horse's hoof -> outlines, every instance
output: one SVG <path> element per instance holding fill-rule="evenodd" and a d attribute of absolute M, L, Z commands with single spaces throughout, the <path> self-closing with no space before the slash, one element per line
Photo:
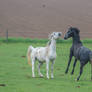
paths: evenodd
<path fill-rule="evenodd" d="M 75 73 L 71 72 L 71 76 L 72 75 Z"/>
<path fill-rule="evenodd" d="M 79 78 L 77 78 L 77 81 L 79 81 Z"/>
<path fill-rule="evenodd" d="M 91 80 L 92 82 L 92 77 Z"/>
<path fill-rule="evenodd" d="M 32 78 L 35 78 L 35 76 L 32 76 Z"/>
<path fill-rule="evenodd" d="M 40 78 L 43 78 L 45 76 L 40 76 Z"/>
<path fill-rule="evenodd" d="M 43 78 L 45 76 L 41 75 L 40 74 L 40 78 Z"/>
<path fill-rule="evenodd" d="M 48 79 L 49 79 L 48 75 L 47 78 Z"/>
<path fill-rule="evenodd" d="M 65 74 L 69 73 L 67 72 L 69 71 L 65 71 Z"/>
<path fill-rule="evenodd" d="M 51 76 L 51 79 L 55 78 L 53 77 L 55 76 Z"/>

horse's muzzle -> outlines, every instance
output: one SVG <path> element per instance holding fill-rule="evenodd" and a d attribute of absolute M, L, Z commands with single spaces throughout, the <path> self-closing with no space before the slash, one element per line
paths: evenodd
<path fill-rule="evenodd" d="M 61 33 L 57 34 L 60 36 L 61 36 Z"/>
<path fill-rule="evenodd" d="M 64 41 L 65 40 L 68 38 L 64 37 Z"/>

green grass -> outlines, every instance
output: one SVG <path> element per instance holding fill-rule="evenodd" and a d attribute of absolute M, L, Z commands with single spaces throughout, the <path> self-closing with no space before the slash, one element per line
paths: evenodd
<path fill-rule="evenodd" d="M 64 73 L 67 65 L 69 53 L 69 49 L 71 45 L 71 43 L 67 43 L 67 44 L 62 42 L 57 44 L 57 56 L 54 67 L 54 79 L 46 79 L 46 72 L 45 65 L 44 63 L 41 69 L 41 71 L 44 75 L 44 78 L 39 78 L 37 70 L 37 66 L 38 62 L 36 62 L 35 68 L 36 78 L 32 78 L 31 75 L 31 67 L 27 64 L 27 60 L 25 56 L 26 56 L 27 49 L 29 45 L 33 45 L 34 47 L 39 46 L 45 46 L 46 43 L 40 43 L 39 41 L 34 43 L 30 42 L 20 42 L 16 43 L 12 42 L 8 43 L 5 43 L 1 41 L 0 44 L 0 84 L 5 84 L 5 86 L 0 86 L 0 92 L 92 92 L 92 81 L 90 81 L 90 75 L 91 77 L 90 70 L 90 64 L 87 64 L 84 69 L 84 71 L 81 77 L 79 82 L 76 82 L 75 80 L 77 77 L 79 73 L 79 61 L 78 61 L 76 66 L 74 75 L 71 76 L 70 73 L 72 69 L 73 64 L 73 60 L 72 62 L 69 71 L 69 72 L 66 76 Z M 84 43 L 84 45 L 92 50 L 92 46 L 91 42 L 89 43 Z M 74 58 L 73 59 L 74 61 Z"/>
<path fill-rule="evenodd" d="M 8 43 L 21 43 L 19 42 L 26 43 L 30 43 L 28 42 L 33 43 L 44 43 L 44 45 L 47 41 L 48 43 L 48 39 L 40 39 L 34 38 L 36 39 L 24 38 L 19 37 L 21 38 L 16 38 L 12 37 L 14 38 L 10 37 L 8 38 L 8 42 L 7 42 L 6 38 L 4 38 L 0 37 L 0 42 Z M 72 42 L 71 38 L 70 40 L 66 40 L 61 39 L 57 40 L 57 43 L 72 43 Z M 84 43 L 92 43 L 92 39 L 86 39 L 81 41 Z"/>

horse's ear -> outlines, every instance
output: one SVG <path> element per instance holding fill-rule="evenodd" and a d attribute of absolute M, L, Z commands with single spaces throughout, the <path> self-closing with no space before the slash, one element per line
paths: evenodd
<path fill-rule="evenodd" d="M 49 38 L 50 40 L 53 36 L 53 34 L 49 34 Z"/>
<path fill-rule="evenodd" d="M 79 34 L 80 32 L 79 28 L 76 32 Z"/>
<path fill-rule="evenodd" d="M 81 31 L 77 28 L 75 28 L 75 31 L 78 35 L 80 32 Z"/>
<path fill-rule="evenodd" d="M 68 25 L 68 29 L 71 29 L 73 27 L 70 25 Z"/>
<path fill-rule="evenodd" d="M 78 30 L 79 32 L 80 34 L 80 30 Z"/>

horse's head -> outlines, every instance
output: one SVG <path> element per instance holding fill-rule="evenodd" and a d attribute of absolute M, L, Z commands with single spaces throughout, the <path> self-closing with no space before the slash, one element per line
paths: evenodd
<path fill-rule="evenodd" d="M 56 39 L 60 38 L 60 37 L 62 34 L 62 32 L 53 32 L 50 36 L 49 38 L 52 39 L 52 38 L 56 40 Z"/>
<path fill-rule="evenodd" d="M 80 34 L 78 33 L 80 32 L 78 28 L 74 27 L 70 27 L 69 29 L 68 27 L 68 30 L 64 37 L 64 39 L 69 39 L 67 38 L 73 37 Z"/>

